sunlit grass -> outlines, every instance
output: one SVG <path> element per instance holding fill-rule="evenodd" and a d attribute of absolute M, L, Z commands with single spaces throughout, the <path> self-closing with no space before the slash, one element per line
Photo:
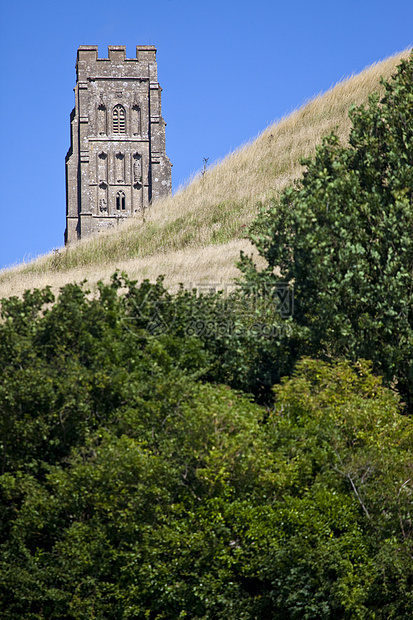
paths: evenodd
<path fill-rule="evenodd" d="M 287 117 L 266 128 L 255 140 L 227 156 L 224 160 L 213 165 L 172 196 L 157 202 L 138 217 L 127 220 L 114 229 L 39 258 L 27 264 L 0 272 L 0 296 L 19 294 L 26 288 L 48 284 L 55 288 L 75 279 L 80 280 L 86 278 L 92 282 L 107 278 L 119 266 L 139 279 L 147 277 L 153 280 L 160 273 L 166 274 L 166 283 L 173 284 L 179 281 L 202 281 L 214 275 L 216 282 L 236 275 L 234 264 L 240 249 L 252 250 L 245 238 L 248 226 L 257 214 L 259 204 L 266 205 L 302 172 L 300 159 L 311 155 L 323 136 L 334 130 L 344 144 L 347 140 L 350 127 L 348 113 L 351 103 L 358 105 L 367 101 L 369 94 L 380 89 L 380 77 L 389 78 L 402 58 L 409 56 L 407 51 L 368 68 L 358 75 L 342 81 L 322 96 L 318 96 Z"/>

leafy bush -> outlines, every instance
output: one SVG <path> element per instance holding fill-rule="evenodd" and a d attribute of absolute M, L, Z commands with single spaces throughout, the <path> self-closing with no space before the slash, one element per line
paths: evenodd
<path fill-rule="evenodd" d="M 334 135 L 327 137 L 317 151 L 314 159 L 305 161 L 306 169 L 302 179 L 295 185 L 285 190 L 278 202 L 260 216 L 251 231 L 251 238 L 269 265 L 260 274 L 245 255 L 241 263 L 247 285 L 263 291 L 274 290 L 280 284 L 294 286 L 294 336 L 290 340 L 291 360 L 296 361 L 304 354 L 329 357 L 344 356 L 355 361 L 360 358 L 373 360 L 375 372 L 383 374 L 389 384 L 395 383 L 411 409 L 413 387 L 413 58 L 401 63 L 395 76 L 384 84 L 385 94 L 381 99 L 376 95 L 371 96 L 368 106 L 353 109 L 350 114 L 352 121 L 349 147 L 341 146 Z"/>
<path fill-rule="evenodd" d="M 0 608 L 2 618 L 79 620 L 85 618 L 283 618 L 410 618 L 413 610 L 412 590 L 411 456 L 413 434 L 410 420 L 398 414 L 398 399 L 373 376 L 368 363 L 328 365 L 307 359 L 298 364 L 295 374 L 276 388 L 276 407 L 265 410 L 231 388 L 200 381 L 216 368 L 216 354 L 223 342 L 187 334 L 188 320 L 207 315 L 212 319 L 222 300 L 183 293 L 172 299 L 160 283 L 137 286 L 115 276 L 110 286 L 101 285 L 99 297 L 91 298 L 82 286 L 66 286 L 54 304 L 49 290 L 27 293 L 24 299 L 5 301 L 0 329 L 0 358 L 3 371 L 0 390 L 2 469 L 0 477 Z"/>
<path fill-rule="evenodd" d="M 413 60 L 402 64 L 381 102 L 373 96 L 368 109 L 354 109 L 350 148 L 340 147 L 334 135 L 326 139 L 308 166 L 302 182 L 284 192 L 279 202 L 256 223 L 251 234 L 269 266 L 260 273 L 245 256 L 242 261 L 245 277 L 241 292 L 229 295 L 168 294 L 160 278 L 155 284 L 132 282 L 115 274 L 110 285 L 101 285 L 95 298 L 81 285 L 66 285 L 56 300 L 48 288 L 3 301 L 0 325 L 0 615 L 7 620 L 59 620 L 149 618 L 237 619 L 406 618 L 413 617 L 412 418 L 400 415 L 399 397 L 371 372 L 374 367 L 412 403 L 412 221 Z M 294 316 L 283 317 L 282 301 L 293 284 L 295 291 Z M 235 388 L 253 393 L 264 409 Z M 301 358 L 308 353 L 331 360 Z M 350 361 L 333 361 L 334 356 L 346 356 Z"/>

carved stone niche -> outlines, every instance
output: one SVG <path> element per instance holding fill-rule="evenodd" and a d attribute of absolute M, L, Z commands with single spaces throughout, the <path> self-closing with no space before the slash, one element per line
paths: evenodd
<path fill-rule="evenodd" d="M 99 135 L 106 135 L 107 133 L 107 111 L 106 107 L 103 102 L 103 100 L 102 99 L 100 103 L 98 106 L 97 116 L 98 132 Z"/>
<path fill-rule="evenodd" d="M 119 152 L 120 153 L 116 153 L 115 158 L 115 179 L 117 183 L 124 183 L 125 175 L 125 158 L 123 154 Z"/>
<path fill-rule="evenodd" d="M 133 136 L 140 136 L 141 132 L 141 110 L 138 104 L 136 103 L 135 103 L 132 108 L 132 132 Z"/>
<path fill-rule="evenodd" d="M 142 158 L 140 154 L 136 153 L 133 156 L 133 184 L 136 189 L 138 189 L 143 186 L 142 185 Z"/>
<path fill-rule="evenodd" d="M 106 182 L 104 181 L 100 181 L 99 185 L 98 196 L 98 211 L 101 213 L 107 213 L 108 211 L 107 198 L 107 192 L 108 186 Z"/>
<path fill-rule="evenodd" d="M 101 182 L 107 182 L 107 165 L 108 161 L 107 154 L 103 152 L 102 152 L 98 154 L 98 160 L 97 158 L 98 166 L 98 181 Z"/>

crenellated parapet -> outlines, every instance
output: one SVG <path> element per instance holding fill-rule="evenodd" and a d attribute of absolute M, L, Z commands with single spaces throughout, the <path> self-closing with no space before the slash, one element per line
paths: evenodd
<path fill-rule="evenodd" d="M 133 79 L 139 78 L 153 81 L 157 81 L 157 75 L 156 48 L 153 46 L 136 46 L 136 58 L 126 58 L 126 46 L 108 46 L 108 58 L 98 58 L 98 46 L 91 46 L 83 45 L 78 48 L 76 67 L 78 81 L 83 81 L 89 79 L 94 73 L 97 75 L 119 79 L 123 77 Z"/>

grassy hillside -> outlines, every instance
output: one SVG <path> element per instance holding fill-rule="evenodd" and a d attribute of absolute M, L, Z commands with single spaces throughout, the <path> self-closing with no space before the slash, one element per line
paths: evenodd
<path fill-rule="evenodd" d="M 341 82 L 325 94 L 317 97 L 287 117 L 265 129 L 257 139 L 231 154 L 199 176 L 173 196 L 157 203 L 142 216 L 127 221 L 119 228 L 54 252 L 24 265 L 0 272 L 0 297 L 19 294 L 27 288 L 50 285 L 55 289 L 70 281 L 86 279 L 93 284 L 100 279 L 107 280 L 115 269 L 126 270 L 130 276 L 139 280 L 146 278 L 153 280 L 159 274 L 165 274 L 167 284 L 172 287 L 178 283 L 227 282 L 238 274 L 234 264 L 241 250 L 253 251 L 245 237 L 248 226 L 256 214 L 260 203 L 265 205 L 295 178 L 301 175 L 300 158 L 311 155 L 323 136 L 334 129 L 342 141 L 346 142 L 350 125 L 347 111 L 352 103 L 359 104 L 365 102 L 371 92 L 380 90 L 380 76 L 388 78 L 394 71 L 401 58 L 409 56 L 406 51 L 368 68 L 358 75 Z"/>

